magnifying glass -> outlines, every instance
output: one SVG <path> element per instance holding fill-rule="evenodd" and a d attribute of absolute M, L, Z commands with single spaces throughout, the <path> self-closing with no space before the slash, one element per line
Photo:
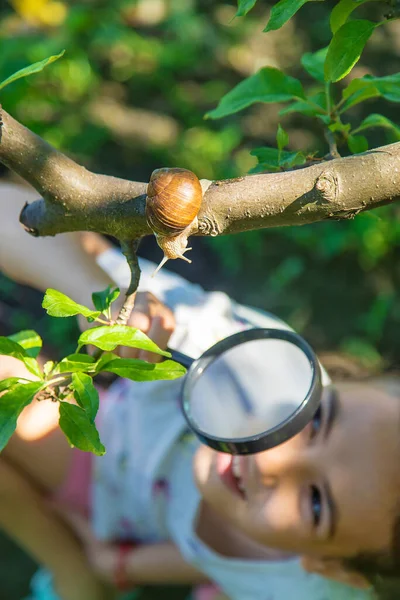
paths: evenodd
<path fill-rule="evenodd" d="M 301 336 L 289 330 L 256 328 L 236 333 L 217 343 L 195 360 L 179 352 L 171 350 L 172 358 L 189 369 L 182 385 L 180 400 L 183 413 L 189 426 L 203 443 L 218 451 L 233 454 L 252 454 L 277 446 L 300 432 L 312 419 L 320 403 L 322 394 L 321 369 L 313 350 Z"/>

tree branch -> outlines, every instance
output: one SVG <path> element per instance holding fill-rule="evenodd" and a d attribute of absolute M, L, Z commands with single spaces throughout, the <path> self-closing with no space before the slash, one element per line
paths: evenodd
<path fill-rule="evenodd" d="M 400 200 L 400 142 L 357 155 L 318 163 L 302 169 L 278 173 L 253 175 L 231 180 L 215 181 L 206 190 L 199 216 L 199 228 L 195 235 L 220 235 L 255 229 L 291 225 L 301 225 L 323 220 L 351 218 L 362 211 Z M 29 232 L 42 236 L 71 231 L 96 231 L 114 236 L 121 240 L 132 240 L 151 233 L 145 218 L 145 198 L 146 184 L 91 173 L 62 154 L 13 119 L 3 110 L 3 128 L 0 146 L 0 161 L 27 180 L 43 198 L 25 207 L 21 214 L 21 221 Z"/>
<path fill-rule="evenodd" d="M 131 275 L 130 284 L 126 292 L 124 303 L 117 318 L 116 323 L 126 325 L 132 312 L 135 301 L 137 289 L 139 285 L 141 271 L 139 265 L 137 255 L 137 251 L 141 240 L 137 239 L 130 241 L 121 241 L 121 249 L 129 265 Z"/>
<path fill-rule="evenodd" d="M 116 178 L 92 173 L 70 159 L 12 118 L 0 107 L 0 116 L 3 122 L 0 149 L 0 161 L 23 178 L 34 187 L 43 198 L 25 207 L 21 215 L 21 221 L 30 233 L 37 235 L 54 235 L 58 233 L 71 231 L 90 230 L 113 235 L 119 239 L 132 239 L 150 231 L 146 224 L 144 213 L 146 184 Z M 131 223 L 123 225 L 128 214 Z"/>

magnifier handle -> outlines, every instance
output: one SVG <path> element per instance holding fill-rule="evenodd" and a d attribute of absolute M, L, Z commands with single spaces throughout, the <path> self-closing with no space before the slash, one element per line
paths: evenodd
<path fill-rule="evenodd" d="M 172 356 L 171 359 L 179 363 L 183 366 L 187 368 L 191 368 L 190 367 L 194 361 L 194 359 L 178 351 L 174 350 L 170 348 L 167 348 L 167 351 L 171 353 Z"/>

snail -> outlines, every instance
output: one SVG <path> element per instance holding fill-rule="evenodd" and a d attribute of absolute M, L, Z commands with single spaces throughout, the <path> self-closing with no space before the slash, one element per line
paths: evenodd
<path fill-rule="evenodd" d="M 197 215 L 201 205 L 203 194 L 201 183 L 194 173 L 182 168 L 159 168 L 152 173 L 147 189 L 146 206 L 146 216 L 147 222 L 155 234 L 157 242 L 165 254 L 154 274 L 170 259 L 180 258 L 190 263 L 192 262 L 183 254 L 192 249 L 187 247 L 187 238 L 197 225 Z"/>

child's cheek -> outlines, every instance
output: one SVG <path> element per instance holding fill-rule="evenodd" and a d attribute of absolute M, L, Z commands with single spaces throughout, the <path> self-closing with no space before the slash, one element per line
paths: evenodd
<path fill-rule="evenodd" d="M 203 491 L 210 479 L 213 455 L 213 451 L 209 448 L 205 446 L 200 446 L 195 455 L 193 461 L 193 471 L 195 482 L 201 493 L 203 493 Z"/>

